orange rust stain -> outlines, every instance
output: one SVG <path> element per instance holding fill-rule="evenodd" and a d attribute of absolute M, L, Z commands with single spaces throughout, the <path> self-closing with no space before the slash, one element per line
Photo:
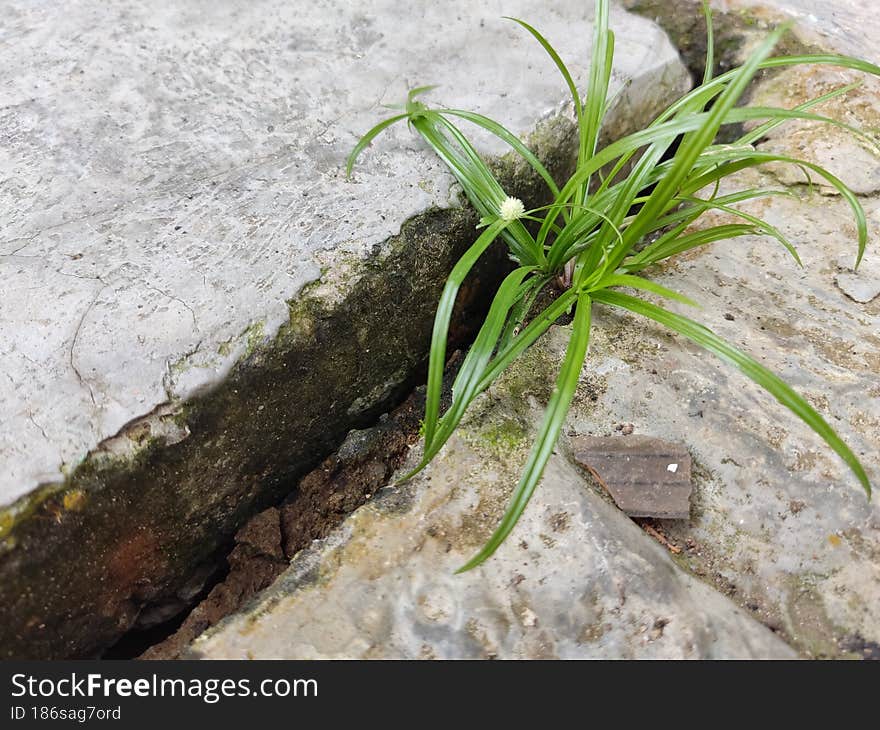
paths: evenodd
<path fill-rule="evenodd" d="M 108 561 L 108 572 L 114 584 L 121 588 L 134 585 L 157 574 L 165 562 L 157 538 L 148 530 L 138 530 L 116 546 Z"/>

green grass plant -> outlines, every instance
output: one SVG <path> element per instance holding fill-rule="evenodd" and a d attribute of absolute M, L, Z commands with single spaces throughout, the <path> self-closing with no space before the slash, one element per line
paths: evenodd
<path fill-rule="evenodd" d="M 609 29 L 609 0 L 597 0 L 589 80 L 582 98 L 565 63 L 538 30 L 522 20 L 510 19 L 541 44 L 563 77 L 573 104 L 580 136 L 576 172 L 560 185 L 521 140 L 498 122 L 467 110 L 430 107 L 420 100 L 432 87 L 413 88 L 401 112 L 382 121 L 363 136 L 348 158 L 348 174 L 360 154 L 388 127 L 404 120 L 448 166 L 481 217 L 478 238 L 452 269 L 438 304 L 431 341 L 424 425 L 424 451 L 417 472 L 433 459 L 453 433 L 472 401 L 560 317 L 573 311 L 572 334 L 538 434 L 506 512 L 487 544 L 460 569 L 470 570 L 491 556 L 516 525 L 537 485 L 566 418 L 587 353 L 593 307 L 604 306 L 628 311 L 662 324 L 737 368 L 803 421 L 844 461 L 869 496 L 871 487 L 863 465 L 823 417 L 779 377 L 699 323 L 644 299 L 641 293 L 692 305 L 693 301 L 647 278 L 654 264 L 709 243 L 765 234 L 782 244 L 800 266 L 797 250 L 774 225 L 734 207 L 739 203 L 790 191 L 755 188 L 719 195 L 719 183 L 736 172 L 772 162 L 791 164 L 825 179 L 849 204 L 857 227 L 857 267 L 867 244 L 866 216 L 858 199 L 845 184 L 818 163 L 763 151 L 755 145 L 767 132 L 793 118 L 835 125 L 857 135 L 876 148 L 876 143 L 857 129 L 811 111 L 817 105 L 852 89 L 849 84 L 793 108 L 737 106 L 754 78 L 761 70 L 806 64 L 827 64 L 880 76 L 880 67 L 857 58 L 826 54 L 770 56 L 788 26 L 775 28 L 741 66 L 713 77 L 712 15 L 704 2 L 708 31 L 706 71 L 701 83 L 669 106 L 646 128 L 599 148 L 600 129 L 608 108 L 615 34 Z M 501 283 L 483 323 L 454 380 L 450 407 L 439 413 L 449 325 L 458 290 L 480 256 L 492 245 L 506 245 L 515 267 Z M 553 202 L 532 210 L 506 192 L 461 129 L 462 122 L 478 126 L 503 140 L 537 172 L 546 184 Z M 715 144 L 721 126 L 757 122 L 732 144 Z M 734 216 L 740 221 L 694 229 L 691 224 L 713 209 Z M 564 281 L 564 291 L 555 298 L 538 295 Z"/>

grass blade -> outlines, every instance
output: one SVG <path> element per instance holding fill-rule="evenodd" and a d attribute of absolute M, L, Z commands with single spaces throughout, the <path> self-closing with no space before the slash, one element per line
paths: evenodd
<path fill-rule="evenodd" d="M 707 40 L 707 44 L 704 73 L 701 86 L 705 86 L 711 80 L 713 71 L 714 61 L 714 33 L 711 8 L 708 0 L 702 0 L 702 8 L 706 23 Z"/>
<path fill-rule="evenodd" d="M 566 83 L 574 105 L 579 127 L 580 127 L 583 114 L 583 109 L 580 95 L 572 77 L 565 64 L 553 47 L 540 32 L 524 21 L 510 16 L 504 16 L 505 19 L 510 20 L 520 25 L 532 35 L 544 49 L 553 61 Z"/>
<path fill-rule="evenodd" d="M 558 195 L 559 191 L 558 185 L 544 166 L 520 139 L 500 124 L 482 115 L 464 110 L 450 109 L 442 109 L 440 113 L 458 116 L 482 127 L 505 142 L 530 164 L 533 168 L 544 180 L 553 195 Z"/>
<path fill-rule="evenodd" d="M 641 290 L 694 307 L 699 308 L 699 304 L 688 297 L 645 278 L 628 274 L 613 274 L 606 277 L 596 284 L 590 291 L 600 290 L 620 286 Z"/>
<path fill-rule="evenodd" d="M 404 479 L 421 470 L 440 450 L 462 418 L 467 406 L 475 396 L 481 378 L 494 351 L 510 312 L 522 293 L 521 285 L 524 278 L 534 270 L 529 267 L 521 267 L 508 274 L 494 297 L 485 321 L 469 350 L 452 386 L 452 404 L 434 428 L 430 442 L 427 437 L 427 426 L 429 419 L 426 406 L 425 423 L 426 427 L 424 452 L 419 466 Z M 428 384 L 428 393 L 433 403 L 439 403 L 441 383 L 434 382 Z"/>
<path fill-rule="evenodd" d="M 789 26 L 782 25 L 769 35 L 740 69 L 716 101 L 702 126 L 690 133 L 686 134 L 673 159 L 673 164 L 654 190 L 626 232 L 627 245 L 618 246 L 611 259 L 611 269 L 615 268 L 626 255 L 629 249 L 648 229 L 652 221 L 664 212 L 668 203 L 676 194 L 682 182 L 692 174 L 693 166 L 701 153 L 714 139 L 722 124 L 753 78 L 760 64 L 769 54 Z"/>
<path fill-rule="evenodd" d="M 573 289 L 569 289 L 531 321 L 528 326 L 505 347 L 498 352 L 496 356 L 491 362 L 478 387 L 477 393 L 484 391 L 510 364 L 530 346 L 558 319 L 570 309 L 577 299 L 577 295 Z"/>
<path fill-rule="evenodd" d="M 631 311 L 651 319 L 683 335 L 721 359 L 733 365 L 750 379 L 765 390 L 798 417 L 828 444 L 841 458 L 856 476 L 869 497 L 871 493 L 871 485 L 865 470 L 855 455 L 825 420 L 799 395 L 783 380 L 747 355 L 716 335 L 709 329 L 689 319 L 637 298 L 617 292 L 593 292 L 593 298 L 597 301 Z"/>
<path fill-rule="evenodd" d="M 629 271 L 639 271 L 659 261 L 669 257 L 716 241 L 761 233 L 760 229 L 750 224 L 725 224 L 695 231 L 681 236 L 679 229 L 674 230 L 675 235 L 664 236 L 653 244 L 644 249 L 639 254 L 624 260 L 624 266 Z"/>
<path fill-rule="evenodd" d="M 376 137 L 383 131 L 395 123 L 408 118 L 409 114 L 399 114 L 382 121 L 369 130 L 357 143 L 347 158 L 346 167 L 346 178 L 350 177 L 353 166 L 356 160 L 361 153 L 372 141 Z"/>
<path fill-rule="evenodd" d="M 507 224 L 507 221 L 497 220 L 484 230 L 474 243 L 455 265 L 446 282 L 436 311 L 430 348 L 424 429 L 426 449 L 431 445 L 438 420 L 443 374 L 446 363 L 446 348 L 449 325 L 458 291 L 463 281 L 474 264 Z"/>
<path fill-rule="evenodd" d="M 817 164 L 789 156 L 758 151 L 742 154 L 740 159 L 722 165 L 690 181 L 681 190 L 686 195 L 691 194 L 721 178 L 727 177 L 737 171 L 769 162 L 784 162 L 814 171 L 828 182 L 849 204 L 856 224 L 858 237 L 858 251 L 855 265 L 857 269 L 862 259 L 867 245 L 867 221 L 865 212 L 856 195 L 838 178 L 825 168 Z"/>
<path fill-rule="evenodd" d="M 556 443 L 576 389 L 588 346 L 591 321 L 591 301 L 588 294 L 580 294 L 571 336 L 555 388 L 548 404 L 540 430 L 519 483 L 514 491 L 510 504 L 498 527 L 481 550 L 456 572 L 460 573 L 470 570 L 483 562 L 493 554 L 514 528 L 533 493 Z"/>

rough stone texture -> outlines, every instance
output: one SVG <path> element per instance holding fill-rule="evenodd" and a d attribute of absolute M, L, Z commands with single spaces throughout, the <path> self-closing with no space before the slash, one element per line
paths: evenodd
<path fill-rule="evenodd" d="M 862 82 L 860 87 L 813 108 L 812 112 L 856 126 L 874 135 L 873 140 L 858 138 L 841 128 L 798 119 L 771 131 L 761 146 L 765 151 L 796 157 L 803 157 L 826 168 L 837 177 L 847 181 L 854 193 L 867 196 L 880 192 L 880 144 L 876 142 L 880 128 L 880 112 L 877 107 L 877 100 L 880 95 L 880 79 L 853 71 L 819 66 L 804 66 L 790 69 L 766 80 L 755 89 L 751 96 L 751 104 L 791 108 L 801 100 L 817 97 L 852 82 Z M 823 178 L 811 172 L 809 180 L 803 170 L 791 165 L 777 164 L 770 167 L 779 181 L 790 186 L 811 183 L 819 187 L 822 193 L 834 193 L 833 187 Z"/>
<path fill-rule="evenodd" d="M 724 70 L 741 62 L 744 54 L 764 37 L 767 29 L 783 22 L 793 22 L 793 28 L 777 47 L 776 54 L 817 50 L 832 51 L 877 61 L 877 38 L 880 34 L 880 21 L 870 0 L 836 0 L 830 3 L 819 0 L 710 0 L 715 34 L 715 59 L 717 67 Z M 661 24 L 679 49 L 692 70 L 702 76 L 706 47 L 705 21 L 700 0 L 620 0 L 623 6 Z"/>
<path fill-rule="evenodd" d="M 656 583 L 657 565 L 632 577 L 625 565 L 645 548 L 642 535 L 581 485 L 583 480 L 563 457 L 556 455 L 524 518 L 496 558 L 475 574 L 453 579 L 448 573 L 486 537 L 496 522 L 522 456 L 522 441 L 535 427 L 537 410 L 523 411 L 522 402 L 546 400 L 560 356 L 557 334 L 533 348 L 515 378 L 488 392 L 462 433 L 414 487 L 361 510 L 342 532 L 298 556 L 286 578 L 265 599 L 194 645 L 202 656 L 573 655 L 683 655 L 682 629 L 706 618 L 681 606 L 692 605 L 694 586 L 673 570 Z M 880 643 L 880 506 L 866 500 L 854 477 L 814 434 L 756 386 L 693 346 L 647 322 L 597 307 L 590 353 L 566 433 L 611 436 L 632 424 L 634 432 L 687 443 L 694 461 L 694 507 L 690 523 L 657 522 L 678 566 L 714 585 L 807 657 L 876 657 Z M 779 197 L 743 206 L 775 225 L 796 244 L 806 267 L 798 269 L 781 247 L 767 238 L 747 237 L 694 251 L 650 273 L 661 283 L 702 302 L 703 310 L 689 313 L 781 374 L 820 410 L 861 458 L 875 487 L 880 480 L 880 300 L 847 292 L 855 250 L 855 230 L 848 206 L 823 185 L 810 197 L 802 181 L 774 168 L 729 180 L 722 192 L 743 186 L 788 184 L 801 199 Z M 857 275 L 866 293 L 877 282 L 880 203 L 872 176 L 877 167 L 858 144 L 842 148 L 840 160 L 827 157 L 828 128 L 794 128 L 798 154 L 837 165 L 842 177 L 859 191 L 868 216 L 871 243 Z M 876 24 L 865 4 L 810 4 L 798 1 L 785 6 L 817 11 L 799 23 L 794 47 L 810 44 L 878 59 L 870 31 Z M 754 90 L 753 99 L 799 102 L 808 94 L 853 80 L 853 75 L 828 69 L 771 76 Z M 880 96 L 873 80 L 825 110 L 876 135 Z M 781 2 L 724 4 L 742 9 L 736 29 L 761 28 L 781 18 Z M 719 654 L 769 654 L 780 645 L 761 631 L 751 647 L 715 646 Z M 658 17 L 668 29 L 688 3 L 667 3 Z M 614 605 L 618 585 L 609 575 L 627 582 L 627 604 Z M 783 132 L 764 142 L 768 149 L 791 143 Z M 714 635 L 721 642 L 738 640 L 725 629 Z M 736 616 L 718 607 L 715 621 Z M 695 640 L 689 646 L 698 654 L 707 647 Z M 712 592 L 699 594 L 699 600 L 720 600 Z M 650 599 L 664 585 L 664 601 Z"/>
<path fill-rule="evenodd" d="M 796 21 L 796 33 L 810 44 L 833 49 L 838 52 L 877 61 L 877 39 L 880 35 L 880 23 L 874 3 L 870 0 L 835 0 L 831 3 L 820 0 L 713 0 L 712 7 L 738 13 L 744 18 L 771 19 L 775 16 Z"/>
<path fill-rule="evenodd" d="M 880 642 L 880 625 L 874 608 L 880 600 L 880 507 L 866 501 L 852 476 L 816 437 L 740 378 L 704 367 L 688 352 L 659 343 L 656 350 L 639 345 L 644 358 L 635 359 L 623 336 L 608 353 L 621 361 L 628 387 L 614 391 L 606 421 L 612 417 L 636 421 L 638 430 L 672 438 L 685 436 L 706 475 L 696 497 L 699 513 L 690 527 L 667 526 L 671 538 L 698 547 L 685 553 L 680 562 L 723 587 L 808 656 L 875 656 Z M 799 123 L 781 129 L 762 144 L 765 149 L 789 152 L 826 165 L 860 194 L 868 214 L 869 246 L 861 267 L 854 273 L 855 229 L 847 206 L 815 175 L 816 195 L 808 197 L 801 172 L 773 165 L 766 176 L 750 174 L 730 183 L 735 186 L 784 184 L 804 196 L 803 202 L 778 197 L 751 207 L 781 229 L 798 247 L 806 267 L 800 272 L 771 241 L 749 238 L 715 246 L 667 269 L 664 282 L 708 305 L 698 318 L 754 353 L 808 396 L 861 457 L 875 486 L 880 478 L 880 341 L 877 337 L 880 309 L 875 293 L 880 283 L 880 210 L 877 145 L 880 140 L 880 82 L 875 78 L 829 67 L 792 69 L 767 77 L 752 90 L 752 102 L 791 105 L 859 79 L 864 85 L 814 110 L 862 128 L 872 139 L 858 142 L 830 127 Z M 875 8 L 864 2 L 818 3 L 807 0 L 737 0 L 714 3 L 728 37 L 738 34 L 741 42 L 727 53 L 728 60 L 738 57 L 771 25 L 792 16 L 796 21 L 790 47 L 856 54 L 879 63 Z M 686 1 L 671 3 L 626 3 L 652 7 L 647 15 L 660 21 L 674 38 L 685 9 L 694 5 Z M 650 403 L 632 403 L 632 388 L 650 392 Z M 629 320 L 613 319 L 621 332 Z"/>
<path fill-rule="evenodd" d="M 880 506 L 867 500 L 854 477 L 816 436 L 768 396 L 723 365 L 634 318 L 601 313 L 589 362 L 608 384 L 600 412 L 575 416 L 573 429 L 610 433 L 616 421 L 632 421 L 636 432 L 687 442 L 694 457 L 696 479 L 691 525 L 667 524 L 667 534 L 680 544 L 695 546 L 682 555 L 681 563 L 720 586 L 767 623 L 781 630 L 798 649 L 811 656 L 837 656 L 854 637 L 880 643 L 880 622 L 874 609 L 880 598 Z M 667 267 L 660 281 L 705 305 L 695 316 L 787 379 L 821 411 L 861 458 L 875 486 L 880 478 L 880 393 L 877 376 L 880 371 L 880 310 L 876 301 L 860 306 L 834 286 L 837 257 L 854 257 L 854 230 L 847 207 L 838 199 L 818 196 L 800 202 L 782 198 L 751 208 L 776 225 L 797 244 L 806 268 L 799 272 L 784 250 L 762 238 L 747 238 L 721 244 Z M 876 260 L 876 233 L 880 225 L 880 200 L 866 199 L 875 244 L 868 256 Z M 774 183 L 748 177 L 739 184 Z"/>
<path fill-rule="evenodd" d="M 416 83 L 440 83 L 436 98 L 496 116 L 518 133 L 540 126 L 534 144 L 560 176 L 571 164 L 571 124 L 564 120 L 564 87 L 539 47 L 515 27 L 471 3 L 413 3 L 403 19 L 395 2 L 209 2 L 151 5 L 89 1 L 65 7 L 7 0 L 2 6 L 7 41 L 1 50 L 0 209 L 6 211 L 0 245 L 0 400 L 3 404 L 0 450 L 0 652 L 5 656 L 84 656 L 111 641 L 132 623 L 143 605 L 193 588 L 183 585 L 248 516 L 286 492 L 293 480 L 342 439 L 347 430 L 374 416 L 404 389 L 424 358 L 434 302 L 451 261 L 473 238 L 474 217 L 460 205 L 451 177 L 404 128 L 394 131 L 366 156 L 351 183 L 341 175 L 345 156 L 358 136 Z M 610 119 L 614 135 L 642 123 L 686 84 L 684 71 L 662 31 L 645 20 L 617 12 L 618 64 L 613 86 L 632 79 Z M 515 0 L 502 9 L 538 24 L 569 59 L 588 58 L 590 5 L 569 0 L 544 9 Z M 536 200 L 537 184 L 513 164 L 501 171 L 510 191 Z M 499 262 L 471 290 L 491 290 Z M 585 63 L 572 63 L 576 78 L 583 83 Z"/>
<path fill-rule="evenodd" d="M 501 515 L 524 457 L 566 338 L 566 328 L 556 328 L 474 405 L 471 415 L 433 463 L 407 485 L 384 489 L 377 500 L 354 513 L 338 531 L 297 555 L 287 573 L 246 612 L 229 619 L 194 643 L 192 654 L 206 658 L 787 658 L 795 655 L 787 645 L 713 589 L 678 569 L 663 549 L 588 484 L 583 473 L 562 455 L 554 455 L 523 520 L 490 562 L 464 575 L 452 574 L 480 545 Z M 588 380 L 579 398 L 585 413 L 597 406 Z"/>
<path fill-rule="evenodd" d="M 857 272 L 851 273 L 839 273 L 835 280 L 837 285 L 845 294 L 858 303 L 868 303 L 880 295 L 880 274 L 876 273 L 870 274 L 864 270 L 869 267 L 865 266 L 859 268 Z"/>

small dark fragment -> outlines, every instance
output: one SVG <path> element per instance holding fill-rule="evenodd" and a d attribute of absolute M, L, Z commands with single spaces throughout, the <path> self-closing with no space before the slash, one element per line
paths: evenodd
<path fill-rule="evenodd" d="M 689 500 L 692 489 L 691 480 L 691 458 L 684 445 L 646 436 L 632 435 L 625 438 L 583 436 L 572 439 L 572 448 L 575 460 L 579 465 L 588 470 L 611 495 L 618 507 L 632 517 L 651 517 L 667 519 L 688 519 L 690 510 Z"/>

